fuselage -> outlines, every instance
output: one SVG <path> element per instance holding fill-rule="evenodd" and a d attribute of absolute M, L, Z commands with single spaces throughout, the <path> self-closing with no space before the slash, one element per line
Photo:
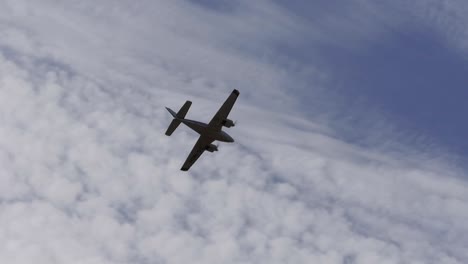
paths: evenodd
<path fill-rule="evenodd" d="M 187 119 L 181 119 L 182 124 L 183 123 L 201 135 L 211 137 L 209 138 L 223 142 L 234 142 L 234 139 L 228 134 L 220 129 L 219 130 L 211 128 L 208 124 L 201 122 L 193 120 Z"/>

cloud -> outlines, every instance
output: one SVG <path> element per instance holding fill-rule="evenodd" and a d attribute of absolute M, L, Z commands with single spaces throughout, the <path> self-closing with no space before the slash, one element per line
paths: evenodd
<path fill-rule="evenodd" d="M 442 161 L 417 156 L 379 152 L 342 142 L 328 126 L 297 116 L 297 95 L 289 93 L 282 84 L 298 84 L 303 80 L 294 80 L 294 70 L 251 53 L 269 48 L 291 35 L 290 28 L 300 30 L 304 21 L 272 3 L 244 3 L 233 12 L 218 12 L 184 1 L 165 2 L 144 1 L 137 4 L 126 1 L 92 3 L 87 1 L 73 4 L 53 1 L 37 3 L 16 1 L 3 3 L 0 25 L 0 119 L 0 219 L 1 259 L 10 263 L 245 263 L 464 263 L 468 258 L 465 251 L 468 214 L 468 186 L 460 176 L 467 173 Z M 181 126 L 170 139 L 163 135 L 170 120 L 163 106 L 176 107 L 188 98 L 194 102 L 189 116 L 206 121 L 234 86 L 241 86 L 241 97 L 231 115 L 240 122 L 231 132 L 237 143 L 222 145 L 216 156 L 206 152 L 189 173 L 179 172 L 180 166 L 195 141 L 196 135 Z"/>

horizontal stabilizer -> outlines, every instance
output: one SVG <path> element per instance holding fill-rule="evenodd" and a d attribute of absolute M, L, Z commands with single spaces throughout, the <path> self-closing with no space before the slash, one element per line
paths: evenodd
<path fill-rule="evenodd" d="M 185 118 L 186 115 L 192 103 L 191 101 L 186 101 L 179 111 L 178 112 L 176 116 L 181 119 Z"/>
<path fill-rule="evenodd" d="M 167 107 L 166 108 L 173 117 L 177 119 L 184 119 L 192 103 L 191 101 L 186 101 L 184 104 L 176 114 L 172 109 L 171 109 Z"/>
<path fill-rule="evenodd" d="M 168 128 L 165 134 L 165 135 L 170 136 L 176 129 L 180 124 L 182 122 L 178 119 L 173 119 Z"/>
<path fill-rule="evenodd" d="M 191 101 L 186 101 L 184 104 L 176 114 L 172 109 L 171 109 L 167 107 L 166 108 L 169 112 L 174 118 L 170 124 L 165 134 L 168 136 L 170 136 L 177 128 L 180 124 L 182 119 L 184 119 L 192 103 Z"/>

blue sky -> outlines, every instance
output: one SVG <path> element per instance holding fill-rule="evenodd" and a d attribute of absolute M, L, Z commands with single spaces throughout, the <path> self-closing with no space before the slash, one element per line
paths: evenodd
<path fill-rule="evenodd" d="M 468 124 L 465 120 L 468 112 L 468 62 L 466 53 L 456 48 L 447 35 L 452 29 L 450 23 L 442 30 L 429 18 L 421 19 L 409 10 L 405 10 L 403 2 L 375 4 L 387 13 L 366 12 L 365 2 L 351 1 L 300 1 L 277 2 L 307 21 L 312 31 L 317 27 L 322 28 L 321 34 L 326 35 L 325 40 L 316 37 L 313 33 L 305 31 L 303 38 L 280 47 L 280 51 L 301 62 L 305 67 L 313 65 L 331 73 L 334 77 L 324 82 L 329 99 L 322 109 L 328 109 L 339 119 L 348 118 L 352 124 L 347 123 L 341 133 L 342 126 L 337 125 L 337 134 L 351 142 L 365 142 L 373 130 L 378 130 L 383 122 L 391 125 L 397 141 L 423 150 L 428 148 L 439 149 L 453 153 L 452 158 L 459 159 L 458 164 L 463 165 L 468 157 Z M 364 36 L 362 31 L 367 25 L 382 32 L 372 36 Z M 315 94 L 308 94 L 304 100 L 306 105 L 314 101 Z M 434 10 L 441 16 L 450 16 L 449 12 L 442 8 Z M 330 27 L 325 21 L 331 21 L 336 24 Z M 388 15 L 396 17 L 389 20 Z"/>
<path fill-rule="evenodd" d="M 377 110 L 384 116 L 388 117 L 387 121 L 392 122 L 403 130 L 427 137 L 455 152 L 468 157 L 468 143 L 465 138 L 468 133 L 468 125 L 465 119 L 468 109 L 466 101 L 468 97 L 468 90 L 466 86 L 468 82 L 468 62 L 462 54 L 452 50 L 433 32 L 424 32 L 402 29 L 402 32 L 395 32 L 383 39 L 378 40 L 358 52 L 348 52 L 331 48 L 324 48 L 325 58 L 331 65 L 333 71 L 343 77 L 337 85 L 338 92 L 345 95 L 345 100 L 352 102 L 357 98 L 362 99 L 364 116 L 366 110 Z"/>

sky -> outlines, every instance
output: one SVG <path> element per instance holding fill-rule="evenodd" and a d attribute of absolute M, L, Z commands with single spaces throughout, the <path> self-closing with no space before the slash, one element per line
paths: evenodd
<path fill-rule="evenodd" d="M 406 131 L 397 139 L 422 150 L 428 145 L 443 149 L 454 154 L 451 159 L 458 159 L 460 165 L 464 164 L 468 155 L 468 146 L 464 136 L 468 133 L 468 125 L 463 121 L 468 110 L 465 100 L 468 96 L 468 91 L 465 86 L 468 81 L 468 62 L 466 58 L 466 23 L 461 18 L 462 11 L 466 11 L 466 5 L 458 1 L 429 1 L 421 6 L 416 6 L 399 1 L 395 4 L 385 3 L 354 2 L 338 1 L 289 1 L 283 6 L 313 25 L 319 25 L 321 32 L 327 36 L 325 41 L 312 37 L 315 32 L 305 34 L 305 39 L 291 56 L 296 57 L 306 65 L 317 64 L 335 76 L 325 84 L 336 101 L 337 95 L 341 97 L 340 110 L 334 109 L 337 116 L 348 116 L 347 109 L 354 108 L 350 118 L 352 123 L 363 124 L 362 129 L 366 130 L 376 118 L 395 125 L 397 131 Z M 362 141 L 367 132 L 356 132 L 354 125 L 351 131 L 346 131 L 343 139 L 356 143 Z M 368 121 L 368 111 L 374 112 L 375 116 Z M 311 52 L 306 52 L 306 46 L 312 48 Z M 351 44 L 342 46 L 344 42 Z M 280 5 L 286 2 L 278 1 Z"/>
<path fill-rule="evenodd" d="M 308 263 L 468 263 L 468 174 L 465 112 L 468 37 L 467 4 L 463 1 L 437 1 L 411 2 L 400 0 L 385 3 L 365 0 L 339 1 L 266 1 L 158 0 L 42 1 L 0 1 L 0 205 L 0 261 L 7 263 Z M 187 173 L 179 170 L 196 140 L 198 135 L 181 125 L 170 138 L 164 135 L 171 118 L 164 106 L 177 109 L 187 100 L 194 102 L 186 117 L 207 122 L 234 88 L 241 92 L 230 116 L 238 125 L 226 130 L 237 142 L 220 145 L 217 153 L 205 153 Z"/>

